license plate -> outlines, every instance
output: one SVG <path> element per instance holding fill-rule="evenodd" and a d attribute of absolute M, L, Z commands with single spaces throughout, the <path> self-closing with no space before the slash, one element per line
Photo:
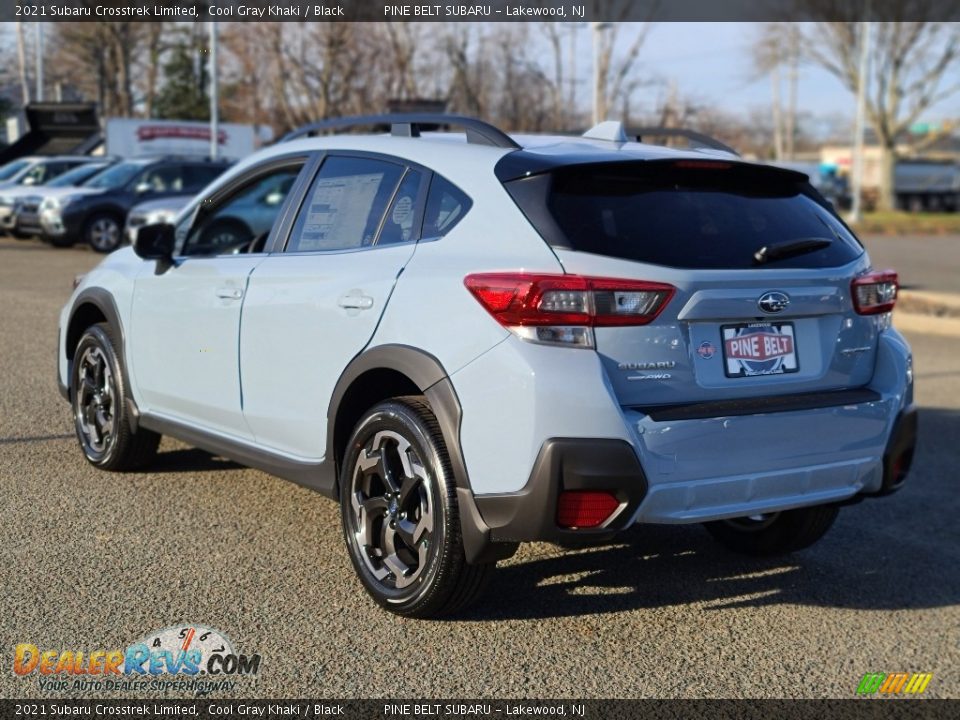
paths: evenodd
<path fill-rule="evenodd" d="M 793 323 L 773 323 L 762 322 L 722 326 L 721 331 L 725 373 L 727 377 L 747 377 L 790 373 L 799 371 L 796 342 Z"/>

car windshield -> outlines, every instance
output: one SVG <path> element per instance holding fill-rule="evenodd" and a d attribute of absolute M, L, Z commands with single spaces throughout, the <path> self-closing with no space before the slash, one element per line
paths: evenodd
<path fill-rule="evenodd" d="M 124 162 L 113 166 L 83 183 L 83 187 L 100 188 L 113 188 L 120 187 L 127 184 L 145 167 L 139 163 Z"/>
<path fill-rule="evenodd" d="M 18 160 L 6 164 L 0 167 L 0 180 L 8 180 L 26 168 L 30 165 L 30 161 L 24 160 Z"/>
<path fill-rule="evenodd" d="M 94 163 L 79 166 L 60 175 L 46 185 L 49 187 L 65 187 L 78 185 L 91 178 L 108 166 L 104 164 Z"/>

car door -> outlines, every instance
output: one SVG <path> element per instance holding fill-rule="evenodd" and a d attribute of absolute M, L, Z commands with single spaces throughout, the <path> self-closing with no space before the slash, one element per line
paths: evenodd
<path fill-rule="evenodd" d="M 429 172 L 384 157 L 332 154 L 327 156 L 308 190 L 291 231 L 284 252 L 270 255 L 251 273 L 241 326 L 240 355 L 244 416 L 259 445 L 302 459 L 320 459 L 324 453 L 328 404 L 336 382 L 351 359 L 367 345 L 376 328 L 398 276 L 414 252 L 420 232 L 424 194 Z"/>
<path fill-rule="evenodd" d="M 130 349 L 132 372 L 142 410 L 181 422 L 242 439 L 251 437 L 242 415 L 238 347 L 241 312 L 250 272 L 267 257 L 266 242 L 280 220 L 286 204 L 280 201 L 273 206 L 273 224 L 256 233 L 245 225 L 247 200 L 264 185 L 282 179 L 288 191 L 304 167 L 305 157 L 288 157 L 257 167 L 198 203 L 198 209 L 177 228 L 177 253 L 170 267 L 145 266 L 135 282 Z"/>

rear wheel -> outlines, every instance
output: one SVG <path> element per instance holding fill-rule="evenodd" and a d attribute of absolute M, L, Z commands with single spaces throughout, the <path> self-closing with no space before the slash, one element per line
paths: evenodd
<path fill-rule="evenodd" d="M 395 398 L 371 408 L 357 425 L 348 444 L 340 476 L 341 515 L 346 543 L 356 572 L 368 593 L 384 608 L 396 614 L 413 617 L 433 617 L 451 613 L 469 604 L 482 590 L 493 564 L 467 564 L 464 553 L 454 479 L 440 428 L 427 402 L 420 396 Z"/>
<path fill-rule="evenodd" d="M 113 471 L 131 470 L 147 464 L 155 455 L 160 439 L 159 434 L 140 428 L 134 432 L 131 427 L 125 392 L 124 371 L 116 350 L 119 345 L 112 328 L 106 322 L 89 327 L 80 339 L 75 352 L 71 378 L 71 400 L 77 436 L 85 456 L 90 463 L 101 469 Z"/>
<path fill-rule="evenodd" d="M 817 541 L 830 529 L 839 512 L 837 505 L 821 505 L 780 512 L 762 514 L 707 523 L 703 525 L 716 540 L 731 550 L 748 555 L 758 556 L 782 554 L 804 549 Z"/>

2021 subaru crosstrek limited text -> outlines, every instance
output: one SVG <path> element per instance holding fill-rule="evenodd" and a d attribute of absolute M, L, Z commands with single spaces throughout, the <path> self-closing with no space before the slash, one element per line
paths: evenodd
<path fill-rule="evenodd" d="M 875 270 L 857 239 L 800 173 L 741 161 L 734 153 L 709 148 L 680 150 L 629 141 L 618 123 L 604 123 L 582 137 L 510 136 L 478 120 L 445 116 L 393 116 L 326 121 L 252 156 L 212 183 L 172 224 L 141 227 L 133 247 L 118 250 L 82 279 L 62 313 L 58 351 L 60 389 L 72 405 L 80 446 L 93 466 L 120 471 L 149 464 L 162 433 L 316 489 L 340 502 L 344 537 L 357 574 L 372 598 L 394 613 L 424 617 L 455 611 L 476 596 L 496 561 L 510 556 L 521 541 L 604 539 L 636 523 L 703 523 L 717 541 L 751 555 L 789 552 L 808 546 L 829 530 L 840 505 L 899 489 L 911 464 L 916 430 L 910 348 L 890 322 L 898 285 L 895 273 Z M 389 125 L 389 135 L 316 135 L 352 123 Z M 439 124 L 462 126 L 466 133 L 421 132 Z"/>

